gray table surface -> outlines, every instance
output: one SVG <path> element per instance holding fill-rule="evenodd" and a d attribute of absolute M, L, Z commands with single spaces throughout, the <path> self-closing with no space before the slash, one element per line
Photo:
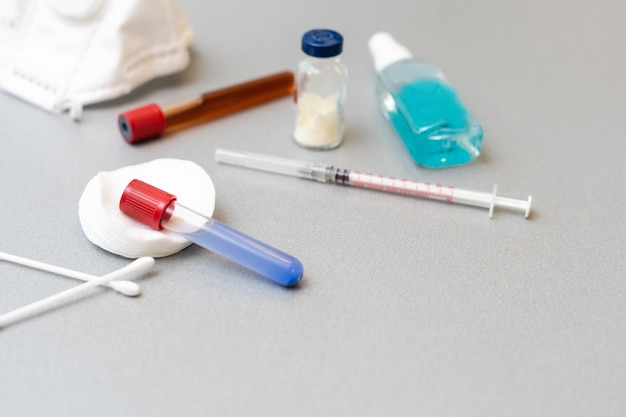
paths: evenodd
<path fill-rule="evenodd" d="M 87 108 L 82 123 L 48 113 L 0 92 L 0 222 L 0 250 L 99 275 L 121 267 L 129 261 L 92 245 L 81 231 L 76 205 L 87 182 L 99 172 L 166 157 L 195 161 L 211 175 L 217 190 L 216 218 L 302 259 L 306 275 L 298 289 L 285 289 L 193 245 L 175 256 L 158 259 L 153 272 L 136 276 L 144 294 L 135 300 L 103 289 L 47 313 L 0 330 L 0 416 L 22 416 L 620 416 L 626 415 L 625 190 L 626 37 L 625 2 L 449 0 L 208 2 L 180 0 L 195 32 L 191 66 L 182 73 L 151 82 L 125 97 Z M 300 34 L 314 27 L 332 27 L 346 36 L 344 60 L 350 71 L 346 111 L 347 137 L 341 148 L 323 153 L 300 149 L 290 138 L 295 113 L 287 98 L 138 146 L 130 146 L 120 139 L 115 122 L 119 112 L 153 101 L 165 103 L 284 69 L 293 69 L 300 58 Z M 484 152 L 474 164 L 443 170 L 417 168 L 378 110 L 367 40 L 377 30 L 388 30 L 420 56 L 440 65 L 485 129 Z M 531 217 L 499 210 L 490 221 L 486 210 L 311 182 L 216 164 L 212 155 L 217 146 L 330 163 L 347 168 L 485 191 L 497 183 L 503 196 L 535 199 Z M 0 261 L 0 306 L 3 312 L 74 285 L 72 281 Z"/>

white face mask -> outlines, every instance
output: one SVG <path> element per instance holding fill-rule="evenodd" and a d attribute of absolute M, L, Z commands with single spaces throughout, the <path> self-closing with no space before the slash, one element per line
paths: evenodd
<path fill-rule="evenodd" d="M 189 47 L 192 41 L 192 31 L 176 0 L 0 0 L 0 88 L 46 110 L 57 113 L 69 110 L 72 117 L 79 120 L 84 105 L 115 98 L 128 93 L 141 84 L 153 78 L 178 72 L 189 64 Z"/>

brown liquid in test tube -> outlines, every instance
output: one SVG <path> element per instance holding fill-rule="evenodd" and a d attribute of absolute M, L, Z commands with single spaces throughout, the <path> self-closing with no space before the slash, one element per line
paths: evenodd
<path fill-rule="evenodd" d="M 120 131 L 125 140 L 129 143 L 134 143 L 153 138 L 200 123 L 215 119 L 264 103 L 292 94 L 294 89 L 294 74 L 289 71 L 284 71 L 272 75 L 205 93 L 198 98 L 162 108 L 154 103 L 127 111 L 119 115 L 118 120 Z"/>

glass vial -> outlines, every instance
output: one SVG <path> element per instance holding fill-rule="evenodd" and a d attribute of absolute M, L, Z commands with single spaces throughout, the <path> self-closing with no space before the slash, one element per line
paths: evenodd
<path fill-rule="evenodd" d="M 479 156 L 482 147 L 483 131 L 481 126 L 470 114 L 440 69 L 433 65 L 413 58 L 409 50 L 397 43 L 393 37 L 387 33 L 381 32 L 372 36 L 369 46 L 377 73 L 377 94 L 382 112 L 394 128 L 408 150 L 413 160 L 419 165 L 432 168 L 444 167 L 465 164 Z"/>
<path fill-rule="evenodd" d="M 306 56 L 298 65 L 295 82 L 295 101 L 297 114 L 293 136 L 296 143 L 305 148 L 320 150 L 332 149 L 340 145 L 344 136 L 344 126 L 343 113 L 346 91 L 347 70 L 340 58 L 343 47 L 343 36 L 333 30 L 318 29 L 307 32 L 303 34 L 301 47 Z"/>

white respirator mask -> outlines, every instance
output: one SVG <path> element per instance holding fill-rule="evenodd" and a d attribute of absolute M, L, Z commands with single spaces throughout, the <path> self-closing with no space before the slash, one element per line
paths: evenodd
<path fill-rule="evenodd" d="M 0 0 L 0 88 L 50 112 L 59 113 L 68 110 L 75 121 L 81 118 L 83 106 L 119 97 L 151 79 L 177 72 L 187 67 L 190 59 L 188 50 L 192 41 L 192 30 L 176 0 Z"/>

